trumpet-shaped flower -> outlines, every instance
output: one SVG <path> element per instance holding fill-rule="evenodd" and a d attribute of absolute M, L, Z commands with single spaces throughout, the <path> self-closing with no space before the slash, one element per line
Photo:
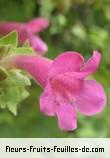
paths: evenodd
<path fill-rule="evenodd" d="M 47 19 L 43 18 L 36 18 L 26 23 L 12 22 L 0 22 L 0 34 L 3 35 L 4 35 L 12 31 L 17 31 L 19 35 L 19 43 L 22 44 L 27 40 L 29 40 L 29 41 L 31 45 L 34 49 L 36 51 L 40 54 L 41 54 L 45 53 L 48 49 L 46 43 L 39 37 L 38 33 L 42 31 L 46 28 L 47 28 L 49 23 Z M 34 34 L 37 33 L 37 35 Z"/>
<path fill-rule="evenodd" d="M 22 56 L 14 57 L 14 62 L 18 68 L 24 69 L 25 70 L 31 74 L 34 78 L 44 89 L 44 91 L 40 97 L 40 111 L 49 116 L 53 116 L 57 115 L 58 119 L 59 128 L 63 129 L 64 130 L 69 131 L 73 130 L 77 128 L 77 117 L 76 112 L 78 111 L 82 113 L 83 115 L 90 116 L 94 115 L 100 112 L 104 109 L 106 102 L 106 96 L 103 88 L 101 84 L 94 80 L 89 80 L 85 78 L 92 74 L 98 69 L 101 57 L 101 54 L 96 51 L 94 51 L 93 56 L 86 62 L 84 62 L 84 59 L 79 53 L 75 52 L 67 52 L 60 55 L 54 60 L 53 61 L 43 57 L 39 56 Z"/>

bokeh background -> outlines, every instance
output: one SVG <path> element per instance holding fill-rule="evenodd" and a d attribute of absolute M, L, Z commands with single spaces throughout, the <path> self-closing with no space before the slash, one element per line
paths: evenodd
<path fill-rule="evenodd" d="M 67 137 L 65 138 L 74 137 L 110 137 L 110 87 L 110 0 L 0 0 L 0 21 L 19 21 L 24 22 L 32 19 L 32 18 L 41 16 L 49 19 L 50 24 L 47 30 L 40 34 L 41 36 L 46 42 L 49 48 L 49 50 L 46 56 L 53 59 L 55 57 L 60 53 L 68 50 L 72 50 L 80 52 L 87 58 L 91 56 L 94 49 L 98 49 L 102 54 L 102 62 L 99 70 L 93 77 L 102 83 L 104 87 L 108 97 L 108 102 L 106 107 L 104 111 L 96 116 L 88 117 L 78 114 L 78 127 L 76 131 L 70 132 L 64 132 L 59 129 L 57 122 L 57 118 L 48 117 L 39 112 L 39 96 L 43 90 L 32 81 L 32 86 L 28 88 L 30 96 L 19 105 L 18 111 L 18 115 L 16 117 L 7 110 L 0 110 L 0 137 L 60 137 Z"/>

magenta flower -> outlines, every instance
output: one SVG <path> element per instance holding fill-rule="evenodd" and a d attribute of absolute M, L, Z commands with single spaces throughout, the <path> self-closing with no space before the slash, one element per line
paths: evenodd
<path fill-rule="evenodd" d="M 19 43 L 22 44 L 28 39 L 29 40 L 31 45 L 34 49 L 36 51 L 40 54 L 41 54 L 45 53 L 48 49 L 47 46 L 43 40 L 39 37 L 38 33 L 42 31 L 46 28 L 47 28 L 49 23 L 47 19 L 43 18 L 37 18 L 35 19 L 34 19 L 26 23 L 12 22 L 0 22 L 0 34 L 3 35 L 4 35 L 10 32 L 15 30 L 16 31 L 19 33 Z M 37 33 L 37 35 L 34 34 Z"/>
<path fill-rule="evenodd" d="M 25 70 L 30 73 L 39 84 L 44 88 L 44 92 L 43 93 L 40 97 L 40 111 L 49 116 L 53 116 L 57 115 L 58 119 L 59 128 L 63 129 L 64 130 L 69 131 L 73 130 L 77 128 L 77 121 L 76 112 L 78 111 L 87 116 L 95 115 L 95 114 L 100 112 L 104 109 L 106 102 L 106 96 L 103 88 L 101 84 L 94 80 L 87 80 L 86 77 L 90 75 L 96 71 L 99 65 L 101 57 L 101 54 L 96 51 L 94 51 L 93 56 L 86 62 L 84 62 L 84 60 L 82 56 L 78 53 L 74 52 L 67 52 L 60 55 L 53 61 L 43 57 L 37 56 L 22 56 L 14 57 L 14 63 L 15 61 L 17 67 Z"/>

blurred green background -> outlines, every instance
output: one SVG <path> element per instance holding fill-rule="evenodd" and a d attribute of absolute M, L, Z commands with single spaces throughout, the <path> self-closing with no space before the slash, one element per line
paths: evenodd
<path fill-rule="evenodd" d="M 88 117 L 83 116 L 78 113 L 78 127 L 76 131 L 70 132 L 64 132 L 59 129 L 57 122 L 57 118 L 48 117 L 39 112 L 39 96 L 43 90 L 32 81 L 32 86 L 28 88 L 30 92 L 30 96 L 19 105 L 18 112 L 18 116 L 14 116 L 7 110 L 0 110 L 0 137 L 67 137 L 65 138 L 74 137 L 110 137 L 110 97 L 109 99 L 110 93 L 110 0 L 0 0 L 0 21 L 4 20 L 13 21 L 20 21 L 24 22 L 32 19 L 32 18 L 40 16 L 48 18 L 50 22 L 49 28 L 39 35 L 46 41 L 49 48 L 49 50 L 46 56 L 53 59 L 55 57 L 61 52 L 69 50 L 72 50 L 80 52 L 87 58 L 91 56 L 94 49 L 98 49 L 102 54 L 102 62 L 99 71 L 93 77 L 102 83 L 105 88 L 108 98 L 108 102 L 106 107 L 104 111 L 96 116 Z"/>

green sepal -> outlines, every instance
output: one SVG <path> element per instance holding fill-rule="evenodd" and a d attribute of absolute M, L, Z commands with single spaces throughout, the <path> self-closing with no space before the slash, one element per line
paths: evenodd
<path fill-rule="evenodd" d="M 0 66 L 0 81 L 5 80 L 8 76 L 8 72 L 4 67 Z"/>
<path fill-rule="evenodd" d="M 28 47 L 29 48 L 30 47 L 30 43 L 28 39 L 24 42 L 23 47 Z"/>
<path fill-rule="evenodd" d="M 11 54 L 12 50 L 12 45 L 0 45 L 0 59 Z"/>
<path fill-rule="evenodd" d="M 13 54 L 18 55 L 35 55 L 35 54 L 32 48 L 30 47 L 20 47 L 16 48 L 13 48 Z"/>
<path fill-rule="evenodd" d="M 18 43 L 18 33 L 14 31 L 12 32 L 11 32 L 5 36 L 1 38 L 0 39 L 0 45 L 13 45 L 11 46 L 16 47 Z"/>

